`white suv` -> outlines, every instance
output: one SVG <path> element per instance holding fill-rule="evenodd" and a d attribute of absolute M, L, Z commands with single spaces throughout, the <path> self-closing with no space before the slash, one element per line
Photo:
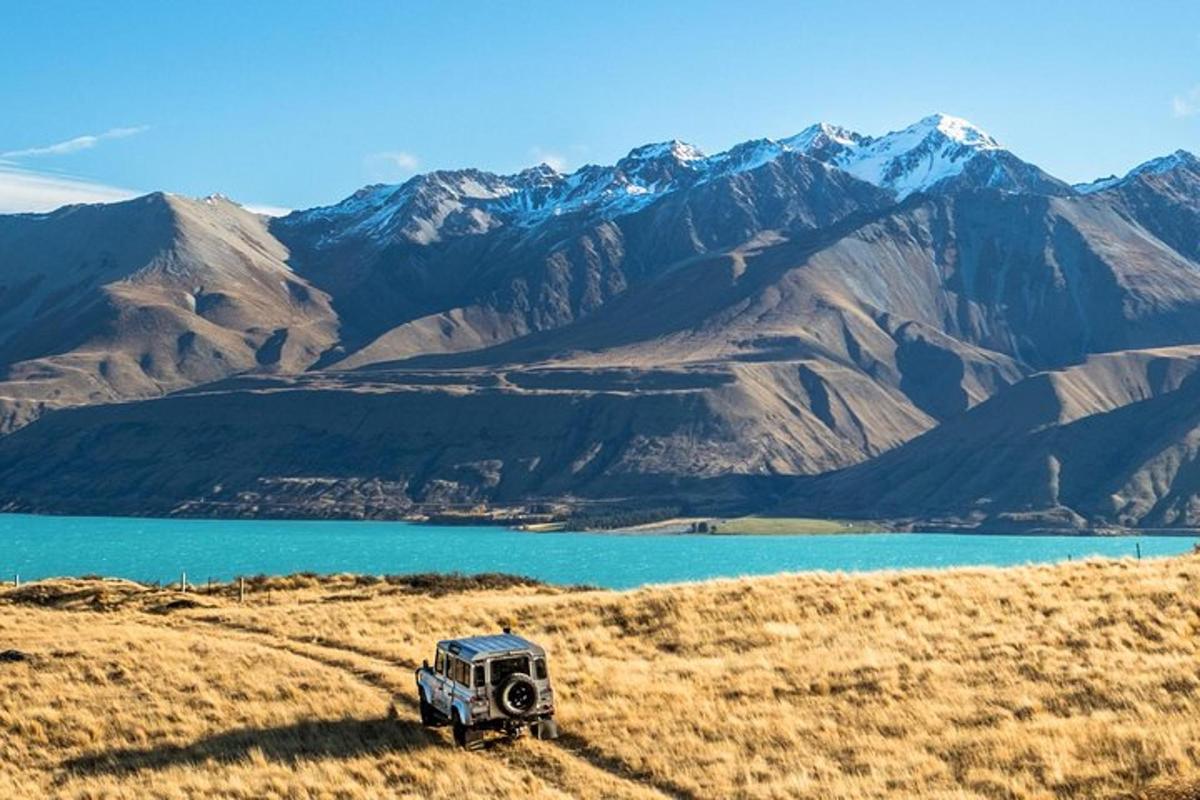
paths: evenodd
<path fill-rule="evenodd" d="M 515 737 L 528 727 L 536 738 L 549 739 L 558 737 L 553 692 L 550 684 L 545 649 L 513 633 L 506 628 L 502 634 L 446 640 L 438 642 L 433 666 L 427 661 L 415 672 L 422 723 L 428 726 L 452 725 L 456 744 L 465 747 L 481 738 L 485 730 L 497 730 Z"/>

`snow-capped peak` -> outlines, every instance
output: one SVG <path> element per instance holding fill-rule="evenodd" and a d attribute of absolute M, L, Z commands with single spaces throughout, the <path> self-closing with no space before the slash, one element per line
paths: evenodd
<path fill-rule="evenodd" d="M 914 192 L 927 190 L 936 184 L 961 174 L 968 163 L 981 154 L 1002 149 L 997 140 L 964 118 L 939 113 L 924 118 L 903 129 L 877 137 L 865 136 L 838 126 L 820 123 L 780 142 L 785 148 L 798 151 L 834 166 L 875 185 L 892 190 L 900 200 Z M 1004 175 L 1000 173 L 995 185 L 1004 186 Z"/>
<path fill-rule="evenodd" d="M 1123 176 L 1112 175 L 1106 178 L 1102 178 L 1089 183 L 1077 184 L 1073 187 L 1082 194 L 1090 194 L 1102 191 L 1127 182 L 1142 175 L 1159 175 L 1180 167 L 1187 167 L 1193 169 L 1200 169 L 1200 160 L 1194 155 L 1187 151 L 1180 149 L 1170 154 L 1147 161 L 1133 168 Z"/>
<path fill-rule="evenodd" d="M 698 148 L 693 145 L 676 139 L 666 142 L 648 144 L 632 149 L 623 161 L 641 161 L 654 160 L 669 157 L 679 162 L 688 162 L 701 160 L 705 158 L 705 154 Z"/>
<path fill-rule="evenodd" d="M 1200 159 L 1188 151 L 1180 149 L 1168 155 L 1151 160 L 1135 168 L 1134 174 L 1161 174 L 1182 166 L 1194 169 L 1200 166 Z"/>
<path fill-rule="evenodd" d="M 542 186 L 552 185 L 562 179 L 562 174 L 552 166 L 544 162 L 535 166 L 524 169 L 515 176 L 515 181 L 521 185 Z"/>
<path fill-rule="evenodd" d="M 946 137 L 958 143 L 983 150 L 992 149 L 1000 149 L 1000 144 L 986 132 L 964 119 L 942 113 L 938 113 L 925 118 L 914 124 L 910 129 L 934 129 Z"/>
<path fill-rule="evenodd" d="M 823 149 L 831 145 L 837 145 L 849 147 L 857 145 L 868 138 L 840 126 L 822 122 L 808 127 L 799 133 L 780 142 L 784 146 L 807 154 L 814 151 Z"/>

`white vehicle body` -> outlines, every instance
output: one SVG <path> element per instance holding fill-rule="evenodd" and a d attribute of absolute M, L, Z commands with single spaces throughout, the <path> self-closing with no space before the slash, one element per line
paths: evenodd
<path fill-rule="evenodd" d="M 485 730 L 498 730 L 516 736 L 527 727 L 539 738 L 556 738 L 558 732 L 554 719 L 554 695 L 550 682 L 545 650 L 535 643 L 506 631 L 502 634 L 445 640 L 438 643 L 433 664 L 426 663 L 415 672 L 423 724 L 431 725 L 453 725 L 456 743 L 464 746 L 480 737 Z"/>

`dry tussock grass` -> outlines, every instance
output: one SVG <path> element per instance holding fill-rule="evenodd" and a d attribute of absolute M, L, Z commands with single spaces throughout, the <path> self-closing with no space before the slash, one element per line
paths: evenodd
<path fill-rule="evenodd" d="M 90 585 L 104 600 L 88 601 L 89 582 L 55 583 L 0 595 L 0 648 L 20 647 L 32 661 L 0 665 L 0 797 L 377 797 L 381 796 L 606 797 L 1017 798 L 1190 797 L 1200 779 L 1200 557 L 1155 561 L 1085 562 L 1051 567 L 862 575 L 800 575 L 648 588 L 631 592 L 566 592 L 530 583 L 417 588 L 401 581 L 293 578 L 252 594 L 244 606 L 223 587 L 178 605 L 179 594 L 122 584 Z M 415 724 L 411 671 L 440 637 L 493 630 L 506 623 L 549 646 L 565 735 L 558 743 L 523 741 L 469 753 L 454 751 L 443 731 L 424 731 Z M 399 692 L 396 721 L 385 718 L 391 693 Z"/>

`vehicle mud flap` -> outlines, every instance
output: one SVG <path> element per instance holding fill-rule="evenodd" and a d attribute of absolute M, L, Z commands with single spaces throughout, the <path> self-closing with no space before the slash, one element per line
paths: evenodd
<path fill-rule="evenodd" d="M 553 720 L 542 720 L 535 723 L 531 726 L 533 737 L 540 740 L 557 739 L 559 734 L 557 723 Z"/>

